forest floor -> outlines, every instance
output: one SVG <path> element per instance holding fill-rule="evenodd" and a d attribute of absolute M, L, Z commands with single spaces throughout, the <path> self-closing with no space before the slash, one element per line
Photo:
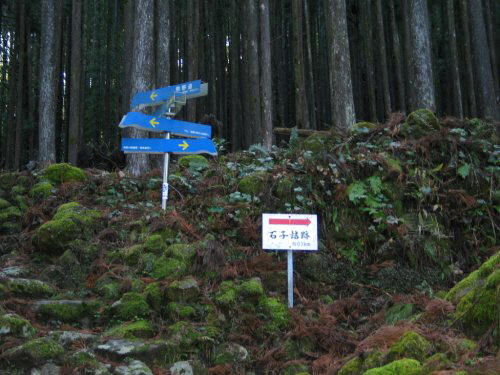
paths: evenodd
<path fill-rule="evenodd" d="M 133 179 L 119 170 L 79 169 L 60 163 L 41 170 L 0 174 L 0 374 L 341 374 L 499 374 L 500 249 L 498 244 L 500 201 L 498 124 L 479 120 L 436 119 L 429 111 L 417 111 L 406 117 L 395 113 L 387 124 L 358 123 L 349 133 L 320 134 L 301 139 L 293 131 L 288 143 L 269 152 L 258 146 L 233 154 L 225 153 L 220 142 L 220 157 L 187 156 L 171 161 L 170 196 L 166 212 L 161 210 L 161 170 Z M 317 213 L 319 222 L 319 251 L 295 254 L 295 308 L 287 309 L 286 253 L 262 251 L 262 213 Z"/>

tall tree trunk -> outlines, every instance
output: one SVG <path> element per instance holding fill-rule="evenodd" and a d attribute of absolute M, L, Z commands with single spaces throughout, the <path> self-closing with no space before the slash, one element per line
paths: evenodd
<path fill-rule="evenodd" d="M 467 99 L 469 110 L 468 116 L 475 117 L 477 114 L 477 108 L 475 92 L 474 76 L 473 73 L 472 62 L 471 43 L 469 27 L 469 18 L 467 6 L 467 0 L 460 0 L 460 16 L 463 34 L 463 45 L 464 57 L 466 69 L 466 87 L 465 91 L 467 94 Z"/>
<path fill-rule="evenodd" d="M 411 47 L 410 50 L 410 78 L 409 76 L 412 97 L 411 104 L 413 110 L 420 108 L 426 108 L 435 111 L 436 109 L 431 56 L 430 32 L 428 11 L 427 7 L 426 0 L 409 0 L 409 13 L 408 17 L 409 23 L 409 31 Z"/>
<path fill-rule="evenodd" d="M 26 44 L 26 33 L 25 10 L 25 0 L 19 0 L 18 5 L 19 28 L 18 45 L 18 63 L 17 86 L 16 122 L 15 150 L 14 161 L 14 169 L 18 170 L 20 166 L 22 133 L 24 122 L 25 121 L 23 99 L 24 95 L 24 74 L 25 66 Z"/>
<path fill-rule="evenodd" d="M 240 62 L 240 24 L 238 15 L 240 14 L 240 10 L 235 1 L 231 1 L 231 19 L 230 17 L 231 27 L 230 56 L 231 89 L 231 151 L 235 152 L 235 151 L 240 149 L 242 144 L 242 127 L 243 123 L 241 113 L 241 97 Z"/>
<path fill-rule="evenodd" d="M 258 30 L 258 16 L 256 0 L 245 0 L 244 28 L 245 32 L 244 37 L 245 43 L 244 54 L 245 78 L 244 99 L 243 103 L 244 107 L 245 120 L 244 135 L 244 147 L 248 147 L 253 144 L 261 140 L 259 132 L 261 128 L 261 124 L 259 84 L 260 80 L 259 75 Z"/>
<path fill-rule="evenodd" d="M 37 91 L 36 82 L 37 64 L 28 64 L 27 69 L 28 97 L 28 112 L 29 134 L 29 159 L 33 160 L 35 152 L 35 142 L 36 128 L 35 124 L 36 114 L 36 101 Z M 36 46 L 34 44 L 39 44 L 35 37 L 32 36 L 28 42 L 28 61 L 38 61 L 37 50 Z"/>
<path fill-rule="evenodd" d="M 132 63 L 132 53 L 129 53 L 133 50 L 134 36 L 134 0 L 126 0 L 124 7 L 124 46 L 123 61 L 124 69 L 122 91 L 122 114 L 129 112 L 131 101 L 131 85 Z"/>
<path fill-rule="evenodd" d="M 259 0 L 260 28 L 260 65 L 261 69 L 260 82 L 261 108 L 261 113 L 262 117 L 261 122 L 263 139 L 262 142 L 265 148 L 270 151 L 273 143 L 273 125 L 272 121 L 273 117 L 272 109 L 272 83 L 271 60 L 270 26 L 269 4 L 269 0 Z"/>
<path fill-rule="evenodd" d="M 394 6 L 394 1 L 390 0 L 389 4 L 390 18 L 390 30 L 393 40 L 393 52 L 395 73 L 396 85 L 396 89 L 398 101 L 398 105 L 396 108 L 401 110 L 404 112 L 406 111 L 405 90 L 403 75 L 401 51 L 401 46 L 399 36 L 399 32 L 396 20 Z"/>
<path fill-rule="evenodd" d="M 199 4 L 199 0 L 187 0 L 187 23 L 186 28 L 188 41 L 187 52 L 187 64 L 188 82 L 198 78 L 198 51 L 199 49 L 198 44 L 200 20 Z M 186 103 L 188 121 L 194 122 L 196 119 L 196 100 L 191 100 Z"/>
<path fill-rule="evenodd" d="M 6 154 L 5 165 L 6 169 L 10 169 L 13 167 L 14 143 L 14 139 L 15 129 L 14 125 L 15 121 L 16 103 L 17 74 L 18 64 L 16 63 L 17 59 L 18 44 L 19 44 L 17 35 L 15 39 L 11 34 L 10 40 L 9 57 L 9 62 L 8 91 L 8 103 L 7 126 L 6 149 Z"/>
<path fill-rule="evenodd" d="M 355 123 L 355 114 L 351 76 L 349 44 L 347 30 L 346 7 L 345 0 L 328 0 L 327 17 L 327 35 L 329 36 L 328 49 L 328 56 L 330 76 L 330 86 L 333 123 L 341 128 L 346 129 Z"/>
<path fill-rule="evenodd" d="M 382 4 L 381 0 L 376 0 L 376 16 L 377 24 L 378 38 L 379 64 L 381 72 L 383 101 L 386 118 L 388 118 L 388 116 L 392 111 L 389 82 L 388 67 L 387 63 L 386 50 L 385 36 L 383 20 Z"/>
<path fill-rule="evenodd" d="M 305 76 L 303 38 L 303 4 L 302 0 L 292 0 L 292 14 L 293 42 L 292 46 L 293 54 L 294 79 L 295 119 L 295 125 L 299 128 L 310 129 L 308 99 L 305 86 Z"/>
<path fill-rule="evenodd" d="M 364 54 L 364 65 L 366 77 L 366 89 L 367 93 L 366 97 L 367 107 L 367 115 L 369 120 L 373 122 L 377 121 L 375 84 L 373 50 L 373 43 L 372 22 L 370 2 L 368 0 L 360 3 L 361 16 L 360 29 L 361 27 L 360 33 L 364 42 L 362 43 L 362 47 Z"/>
<path fill-rule="evenodd" d="M 156 65 L 155 74 L 156 87 L 168 86 L 170 83 L 170 35 L 171 31 L 170 24 L 170 12 L 169 1 L 160 0 L 156 0 L 155 16 L 156 30 L 156 41 L 155 45 L 156 49 L 156 57 L 155 61 Z"/>
<path fill-rule="evenodd" d="M 310 17 L 309 0 L 303 0 L 304 7 L 304 11 L 306 30 L 306 40 L 307 62 L 307 93 L 309 108 L 310 119 L 311 129 L 317 129 L 317 116 L 315 94 L 315 84 L 313 70 L 314 62 L 312 54 L 312 46 Z"/>
<path fill-rule="evenodd" d="M 482 9 L 481 0 L 469 0 L 469 9 L 471 18 L 472 34 L 472 44 L 474 60 L 474 65 L 476 69 L 477 84 L 479 100 L 480 115 L 489 118 L 498 119 L 498 107 L 496 101 L 495 92 L 488 45 L 485 26 Z"/>
<path fill-rule="evenodd" d="M 462 93 L 460 79 L 458 60 L 457 38 L 456 35 L 454 11 L 454 0 L 447 0 L 446 3 L 447 20 L 449 36 L 450 50 L 450 65 L 453 88 L 452 97 L 454 114 L 460 118 L 463 118 Z"/>
<path fill-rule="evenodd" d="M 152 88 L 154 68 L 154 50 L 153 46 L 154 32 L 154 0 L 135 0 L 134 44 L 133 53 L 131 90 L 131 97 L 137 93 L 142 91 L 146 91 Z M 141 153 L 136 154 L 127 154 L 127 169 L 132 176 L 136 177 L 149 172 L 149 164 L 147 154 Z M 132 128 L 129 135 L 134 138 L 148 138 L 148 132 Z"/>
<path fill-rule="evenodd" d="M 80 146 L 80 113 L 81 109 L 80 105 L 81 99 L 81 77 L 82 73 L 81 56 L 82 26 L 82 0 L 72 0 L 71 43 L 71 65 L 70 88 L 70 106 L 68 140 L 68 162 L 77 166 L 77 158 Z"/>
<path fill-rule="evenodd" d="M 486 24 L 486 29 L 488 40 L 490 55 L 491 66 L 496 97 L 497 102 L 500 102 L 499 81 L 497 64 L 496 45 L 495 32 L 496 30 L 493 24 L 498 18 L 498 14 L 496 18 L 494 14 L 491 9 L 490 0 L 484 0 L 484 9 Z"/>
<path fill-rule="evenodd" d="M 60 21 L 58 8 L 60 8 L 60 0 L 42 0 L 41 7 L 41 17 L 42 21 L 41 30 L 40 75 L 39 122 L 39 154 L 38 159 L 40 168 L 56 162 L 56 147 L 55 143 L 57 96 L 59 82 L 58 78 L 60 61 L 60 50 L 57 44 L 59 37 L 56 35 Z"/>

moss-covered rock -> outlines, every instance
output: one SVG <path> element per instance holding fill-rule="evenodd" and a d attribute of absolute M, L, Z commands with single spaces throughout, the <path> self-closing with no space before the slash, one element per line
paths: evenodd
<path fill-rule="evenodd" d="M 60 206 L 51 220 L 45 223 L 38 228 L 32 240 L 33 244 L 40 250 L 51 255 L 60 255 L 65 251 L 69 243 L 78 238 L 87 238 L 91 235 L 92 230 L 101 214 L 98 210 L 89 210 L 82 206 L 76 202 L 70 202 Z"/>
<path fill-rule="evenodd" d="M 204 156 L 200 155 L 192 154 L 194 155 L 187 155 L 180 158 L 178 162 L 179 166 L 183 168 L 189 168 L 199 170 L 203 170 L 209 167 L 208 161 Z"/>
<path fill-rule="evenodd" d="M 11 196 L 22 195 L 26 192 L 26 188 L 24 186 L 20 185 L 16 185 L 11 188 Z"/>
<path fill-rule="evenodd" d="M 6 191 L 10 191 L 11 187 L 15 185 L 17 178 L 18 177 L 16 173 L 3 173 L 1 174 L 0 175 L 0 188 L 1 188 Z"/>
<path fill-rule="evenodd" d="M 307 151 L 310 151 L 315 154 L 325 150 L 326 148 L 326 136 L 321 134 L 312 134 L 305 139 L 302 144 L 304 149 Z"/>
<path fill-rule="evenodd" d="M 153 268 L 152 266 L 151 276 L 157 279 L 174 278 L 180 277 L 186 274 L 189 268 L 189 264 L 185 260 L 171 257 L 163 256 L 154 259 Z"/>
<path fill-rule="evenodd" d="M 239 294 L 240 294 L 244 297 L 256 297 L 258 298 L 264 295 L 264 289 L 261 281 L 260 278 L 256 277 L 246 281 L 242 282 L 239 287 Z"/>
<path fill-rule="evenodd" d="M 43 301 L 37 301 L 35 305 L 36 313 L 39 318 L 47 320 L 53 320 L 66 323 L 75 323 L 80 321 L 84 318 L 94 317 L 99 305 L 96 301 L 61 300 L 45 300 Z"/>
<path fill-rule="evenodd" d="M 169 302 L 166 306 L 166 311 L 169 317 L 175 320 L 181 319 L 185 320 L 188 319 L 192 319 L 196 318 L 198 314 L 197 309 L 193 306 L 189 304 L 185 303 L 173 302 Z"/>
<path fill-rule="evenodd" d="M 290 364 L 292 365 L 285 366 L 285 367 L 282 372 L 283 375 L 310 375 L 308 366 L 307 365 L 299 364 Z"/>
<path fill-rule="evenodd" d="M 437 118 L 433 112 L 427 109 L 418 109 L 408 115 L 406 121 L 401 127 L 401 134 L 406 137 L 413 138 L 421 138 L 429 133 L 440 129 L 441 126 Z"/>
<path fill-rule="evenodd" d="M 456 305 L 455 317 L 462 322 L 467 333 L 475 337 L 481 336 L 494 323 L 498 316 L 500 303 L 500 251 L 484 262 L 479 269 L 471 273 L 456 285 L 448 292 L 445 298 Z"/>
<path fill-rule="evenodd" d="M 195 325 L 182 320 L 173 324 L 168 327 L 169 337 L 169 341 L 177 346 L 185 352 L 197 352 L 205 346 L 207 345 L 214 346 L 215 340 L 220 334 L 220 330 L 218 328 L 211 326 L 205 326 Z"/>
<path fill-rule="evenodd" d="M 176 280 L 169 284 L 165 291 L 167 297 L 170 301 L 183 302 L 193 302 L 199 299 L 200 295 L 200 290 L 197 282 L 191 275 L 180 280 Z"/>
<path fill-rule="evenodd" d="M 281 303 L 277 298 L 271 297 L 267 297 L 263 296 L 259 302 L 259 308 L 264 312 L 268 319 L 267 323 L 264 325 L 264 329 L 265 333 L 270 334 L 275 334 L 281 331 L 286 329 L 290 323 L 291 319 L 287 308 L 285 304 Z"/>
<path fill-rule="evenodd" d="M 383 364 L 384 355 L 381 351 L 375 350 L 371 352 L 365 353 L 361 356 L 357 356 L 351 359 L 342 366 L 337 375 L 353 375 L 362 374 L 363 372 L 372 368 L 378 367 Z"/>
<path fill-rule="evenodd" d="M 124 321 L 132 320 L 139 318 L 146 318 L 150 316 L 151 311 L 145 297 L 138 293 L 134 292 L 130 292 L 123 295 L 121 299 L 112 305 L 112 309 L 116 317 Z"/>
<path fill-rule="evenodd" d="M 420 371 L 421 367 L 421 363 L 414 359 L 403 358 L 403 359 L 398 360 L 381 367 L 371 369 L 363 373 L 363 375 L 418 375 Z"/>
<path fill-rule="evenodd" d="M 397 359 L 406 358 L 413 358 L 417 360 L 422 361 L 426 359 L 431 353 L 432 348 L 432 344 L 419 334 L 413 331 L 408 331 L 397 341 L 390 347 L 388 352 L 386 356 L 386 361 L 393 361 Z"/>
<path fill-rule="evenodd" d="M 365 121 L 361 121 L 356 123 L 349 127 L 348 132 L 351 134 L 361 134 L 368 133 L 368 132 L 377 128 L 377 125 L 373 123 Z"/>
<path fill-rule="evenodd" d="M 223 307 L 229 308 L 235 305 L 237 294 L 237 289 L 238 291 L 236 284 L 232 281 L 228 280 L 224 281 L 220 284 L 218 292 L 215 297 L 215 302 L 219 305 Z"/>
<path fill-rule="evenodd" d="M 5 222 L 19 219 L 22 215 L 22 214 L 18 207 L 12 206 L 10 206 L 1 210 L 0 211 L 0 223 L 4 223 Z"/>
<path fill-rule="evenodd" d="M 242 193 L 252 195 L 257 195 L 262 192 L 263 192 L 268 176 L 266 173 L 258 172 L 244 177 L 239 180 L 238 185 L 238 190 Z"/>
<path fill-rule="evenodd" d="M 287 176 L 281 176 L 276 182 L 274 186 L 274 190 L 275 192 L 277 197 L 284 200 L 288 202 L 291 202 L 293 198 L 293 194 L 295 185 L 292 179 Z"/>
<path fill-rule="evenodd" d="M 103 279 L 99 279 L 94 286 L 94 290 L 102 297 L 107 300 L 116 300 L 120 295 L 121 283 L 115 280 Z"/>
<path fill-rule="evenodd" d="M 46 181 L 41 181 L 33 186 L 29 193 L 29 196 L 33 198 L 40 199 L 45 199 L 49 197 L 53 193 L 55 189 L 54 187 L 50 182 Z"/>
<path fill-rule="evenodd" d="M 35 328 L 31 324 L 29 321 L 20 316 L 16 314 L 5 314 L 0 317 L 0 338 L 3 336 L 7 336 L 25 338 L 29 338 L 33 336 L 36 332 Z"/>
<path fill-rule="evenodd" d="M 46 338 L 40 338 L 31 340 L 17 347 L 10 349 L 3 353 L 3 358 L 7 359 L 10 362 L 18 363 L 21 366 L 30 366 L 42 364 L 48 361 L 52 361 L 60 359 L 64 353 L 64 348 L 59 344 L 53 340 Z"/>
<path fill-rule="evenodd" d="M 187 264 L 185 265 L 191 265 L 192 262 L 196 254 L 196 244 L 173 244 L 168 247 L 165 252 L 166 256 L 181 260 Z"/>
<path fill-rule="evenodd" d="M 128 322 L 114 327 L 105 332 L 104 336 L 113 336 L 117 337 L 130 339 L 139 338 L 149 338 L 153 337 L 155 333 L 152 324 L 148 321 L 142 319 L 132 322 Z"/>
<path fill-rule="evenodd" d="M 145 251 L 157 254 L 161 254 L 166 248 L 165 242 L 163 238 L 160 234 L 155 234 L 148 237 L 143 246 Z"/>
<path fill-rule="evenodd" d="M 84 172 L 80 168 L 74 167 L 66 163 L 60 163 L 58 164 L 53 164 L 46 167 L 43 172 L 44 177 L 52 183 L 57 184 L 68 182 L 80 182 L 86 180 L 86 176 Z"/>
<path fill-rule="evenodd" d="M 164 291 L 162 286 L 160 282 L 154 282 L 147 285 L 144 290 L 144 294 L 147 302 L 150 307 L 155 311 L 159 312 L 162 310 L 164 303 Z"/>
<path fill-rule="evenodd" d="M 215 348 L 213 356 L 213 361 L 214 365 L 222 365 L 226 364 L 241 365 L 247 363 L 250 359 L 247 349 L 240 345 L 235 343 L 225 343 Z"/>
<path fill-rule="evenodd" d="M 21 297 L 31 297 L 35 298 L 40 297 L 47 297 L 52 295 L 55 293 L 55 289 L 49 284 L 39 280 L 18 278 L 12 278 L 4 280 L 0 280 L 0 285 L 5 285 L 5 293 Z"/>
<path fill-rule="evenodd" d="M 140 258 L 143 253 L 144 246 L 141 244 L 137 244 L 125 248 L 120 250 L 120 254 L 122 259 L 125 264 L 131 266 L 135 266 L 137 265 Z"/>

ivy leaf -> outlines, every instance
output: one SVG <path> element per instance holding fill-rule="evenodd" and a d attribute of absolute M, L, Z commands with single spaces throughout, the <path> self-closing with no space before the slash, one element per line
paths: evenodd
<path fill-rule="evenodd" d="M 464 179 L 469 175 L 471 167 L 470 168 L 470 164 L 466 163 L 467 164 L 464 164 L 460 167 L 458 168 L 457 173 Z"/>

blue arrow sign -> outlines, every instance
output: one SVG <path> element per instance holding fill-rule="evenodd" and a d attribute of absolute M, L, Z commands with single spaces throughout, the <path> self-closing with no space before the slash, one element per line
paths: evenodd
<path fill-rule="evenodd" d="M 211 136 L 211 126 L 194 123 L 154 116 L 147 115 L 137 112 L 130 112 L 123 117 L 119 125 L 120 128 L 133 127 L 155 132 L 169 132 L 175 135 L 182 136 L 210 138 Z"/>
<path fill-rule="evenodd" d="M 155 154 L 168 153 L 170 152 L 176 154 L 200 154 L 204 153 L 216 156 L 217 152 L 213 143 L 210 139 L 205 138 L 191 139 L 169 139 L 153 138 L 149 139 L 129 138 L 123 138 L 122 141 L 121 150 L 125 153 L 150 153 Z"/>
<path fill-rule="evenodd" d="M 201 80 L 197 80 L 169 86 L 149 91 L 141 92 L 135 94 L 131 101 L 131 110 L 141 105 L 145 106 L 150 105 L 159 105 L 165 102 L 175 95 L 188 95 L 197 93 L 201 91 Z"/>

